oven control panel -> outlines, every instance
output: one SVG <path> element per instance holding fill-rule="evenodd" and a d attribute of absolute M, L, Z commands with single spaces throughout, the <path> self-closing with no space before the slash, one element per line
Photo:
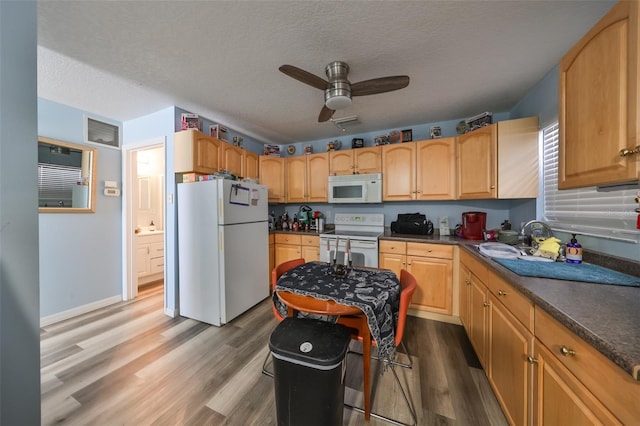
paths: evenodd
<path fill-rule="evenodd" d="M 334 219 L 334 223 L 337 225 L 356 225 L 375 226 L 379 226 L 384 227 L 384 214 L 367 213 L 365 214 L 358 214 L 336 213 Z"/>

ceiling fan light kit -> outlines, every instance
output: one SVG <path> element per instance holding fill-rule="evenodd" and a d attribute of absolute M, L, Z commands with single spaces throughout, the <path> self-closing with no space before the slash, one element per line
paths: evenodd
<path fill-rule="evenodd" d="M 362 81 L 352 85 L 348 78 L 349 67 L 345 62 L 335 61 L 328 64 L 325 69 L 328 81 L 306 71 L 291 65 L 281 65 L 279 70 L 290 77 L 325 92 L 325 101 L 318 118 L 318 122 L 324 122 L 330 120 L 336 110 L 347 108 L 352 104 L 352 96 L 363 96 L 397 90 L 408 86 L 409 76 L 391 76 Z"/>

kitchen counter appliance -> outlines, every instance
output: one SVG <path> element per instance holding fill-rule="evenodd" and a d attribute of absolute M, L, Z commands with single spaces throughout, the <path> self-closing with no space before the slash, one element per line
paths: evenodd
<path fill-rule="evenodd" d="M 462 215 L 462 232 L 463 238 L 471 240 L 483 240 L 483 233 L 486 227 L 486 212 L 463 212 Z"/>
<path fill-rule="evenodd" d="M 339 238 L 339 245 L 337 257 L 337 263 L 344 263 L 344 251 L 346 247 L 347 239 L 349 239 L 351 253 L 351 257 L 353 266 L 357 266 L 378 267 L 378 239 L 384 232 L 384 214 L 369 213 L 365 214 L 357 214 L 337 213 L 334 218 L 335 229 L 333 233 L 325 233 L 320 235 L 320 261 L 327 262 L 333 259 L 336 247 L 336 239 Z"/>

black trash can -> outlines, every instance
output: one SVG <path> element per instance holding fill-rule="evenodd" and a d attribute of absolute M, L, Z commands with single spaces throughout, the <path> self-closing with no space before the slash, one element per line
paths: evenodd
<path fill-rule="evenodd" d="M 312 319 L 285 318 L 278 326 L 271 335 L 269 344 L 273 359 L 277 425 L 282 426 L 342 426 L 343 420 L 345 356 L 350 340 L 350 330 L 345 326 Z"/>

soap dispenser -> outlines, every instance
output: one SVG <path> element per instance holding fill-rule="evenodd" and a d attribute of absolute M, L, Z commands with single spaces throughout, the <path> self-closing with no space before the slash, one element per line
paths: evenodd
<path fill-rule="evenodd" d="M 576 234 L 572 234 L 572 238 L 568 244 L 567 242 L 566 249 L 566 262 L 571 263 L 578 264 L 582 262 L 582 248 L 581 244 L 577 242 Z"/>

